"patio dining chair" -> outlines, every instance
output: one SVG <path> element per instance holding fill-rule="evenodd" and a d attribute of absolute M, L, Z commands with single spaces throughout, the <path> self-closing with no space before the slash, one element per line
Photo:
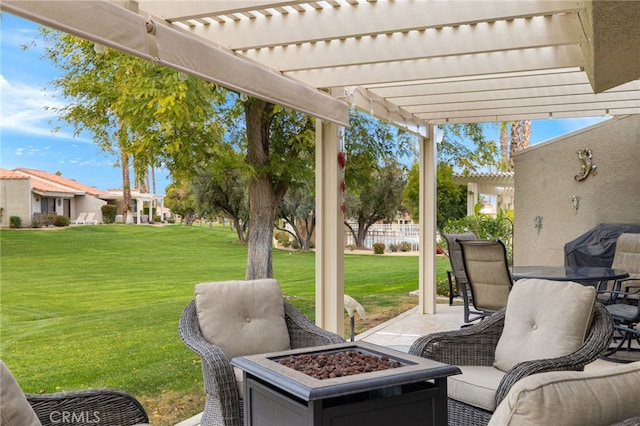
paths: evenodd
<path fill-rule="evenodd" d="M 640 294 L 640 286 L 626 286 L 624 291 L 612 291 L 606 292 L 612 294 L 608 299 L 612 302 L 606 305 L 606 309 L 614 320 L 614 327 L 615 331 L 614 338 L 617 342 L 616 346 L 608 350 L 605 355 L 605 359 L 618 362 L 630 362 L 636 359 L 626 359 L 622 357 L 620 351 L 635 352 L 640 352 L 640 330 L 638 327 L 640 324 L 640 303 L 638 303 L 638 297 Z"/>
<path fill-rule="evenodd" d="M 509 269 L 506 248 L 500 240 L 464 240 L 458 239 L 457 242 L 460 246 L 467 281 L 471 296 L 470 300 L 474 310 L 482 317 L 488 316 L 505 307 L 513 284 Z"/>
<path fill-rule="evenodd" d="M 452 376 L 447 379 L 449 425 L 486 425 L 494 412 L 514 384 L 526 377 L 549 371 L 579 371 L 602 355 L 610 344 L 613 333 L 613 321 L 604 306 L 596 301 L 596 289 L 573 282 L 562 282 L 537 279 L 521 279 L 510 292 L 507 307 L 478 322 L 458 330 L 435 333 L 420 337 L 410 347 L 409 353 L 456 366 L 462 371 L 461 375 Z"/>
<path fill-rule="evenodd" d="M 616 295 L 616 293 L 610 293 L 611 289 L 615 292 L 623 291 L 629 294 L 623 295 L 627 300 L 638 299 L 639 295 L 625 290 L 624 287 L 633 286 L 640 286 L 640 233 L 623 233 L 618 236 L 611 268 L 625 271 L 629 274 L 629 278 L 608 282 L 600 283 L 598 288 L 600 292 L 599 299 L 602 303 L 616 302 L 610 298 Z"/>
<path fill-rule="evenodd" d="M 233 357 L 346 342 L 342 337 L 318 327 L 292 306 L 284 302 L 279 283 L 273 279 L 215 282 L 198 284 L 195 288 L 195 297 L 185 308 L 179 321 L 179 335 L 186 346 L 201 357 L 206 401 L 200 424 L 204 426 L 241 426 L 244 421 L 243 399 L 244 387 L 242 371 L 232 366 L 230 361 Z"/>
<path fill-rule="evenodd" d="M 447 242 L 448 254 L 451 270 L 447 271 L 447 276 L 449 288 L 449 303 L 451 306 L 454 297 L 458 296 L 462 298 L 464 307 L 464 323 L 470 323 L 485 316 L 481 311 L 470 310 L 471 294 L 468 284 L 463 262 L 461 249 L 457 240 L 477 240 L 478 238 L 475 234 L 471 232 L 465 233 L 455 233 L 451 234 L 443 233 L 443 236 Z M 454 289 L 454 281 L 455 283 L 455 292 Z"/>

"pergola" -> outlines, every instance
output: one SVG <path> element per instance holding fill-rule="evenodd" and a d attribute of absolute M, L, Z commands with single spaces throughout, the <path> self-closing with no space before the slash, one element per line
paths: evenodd
<path fill-rule="evenodd" d="M 343 234 L 338 156 L 343 126 L 348 126 L 350 108 L 357 108 L 407 129 L 420 139 L 421 206 L 420 277 L 420 308 L 423 313 L 435 313 L 435 148 L 433 126 L 441 124 L 634 114 L 640 111 L 640 1 L 548 0 L 512 1 L 494 0 L 377 0 L 270 1 L 258 0 L 150 0 L 36 1 L 1 0 L 2 10 L 175 69 L 237 91 L 317 116 L 317 205 L 316 320 L 324 329 L 343 331 Z"/>

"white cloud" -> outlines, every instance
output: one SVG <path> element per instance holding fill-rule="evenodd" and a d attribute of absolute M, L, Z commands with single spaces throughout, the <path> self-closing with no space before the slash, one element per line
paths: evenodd
<path fill-rule="evenodd" d="M 74 138 L 71 132 L 63 129 L 54 133 L 54 128 L 59 125 L 55 112 L 44 107 L 58 108 L 64 105 L 56 97 L 54 92 L 19 82 L 10 82 L 0 73 L 0 91 L 2 98 L 2 106 L 0 110 L 0 126 L 3 131 L 11 131 L 24 134 L 59 138 L 67 140 L 71 139 L 83 143 L 94 143 L 90 140 L 85 138 Z"/>

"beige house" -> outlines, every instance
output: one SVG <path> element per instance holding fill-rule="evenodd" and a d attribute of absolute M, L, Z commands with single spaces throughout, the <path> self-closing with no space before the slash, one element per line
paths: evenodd
<path fill-rule="evenodd" d="M 99 198 L 105 193 L 98 189 L 58 175 L 38 170 L 19 168 L 8 170 L 0 168 L 0 226 L 9 226 L 9 218 L 16 215 L 22 219 L 22 226 L 27 227 L 31 226 L 34 215 L 52 213 L 74 219 L 82 212 L 95 214 L 94 219 L 102 223 L 102 216 L 101 207 L 107 202 Z"/>
<path fill-rule="evenodd" d="M 564 245 L 601 223 L 618 224 L 640 224 L 640 114 L 616 117 L 590 127 L 529 147 L 515 155 L 515 215 L 514 262 L 518 265 L 564 265 Z M 590 159 L 580 157 L 578 151 L 591 150 Z M 585 171 L 594 167 L 585 177 Z"/>

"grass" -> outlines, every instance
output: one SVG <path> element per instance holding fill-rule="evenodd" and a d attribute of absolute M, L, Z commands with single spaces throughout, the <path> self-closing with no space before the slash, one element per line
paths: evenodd
<path fill-rule="evenodd" d="M 222 226 L 206 227 L 169 226 L 165 227 L 111 225 L 73 227 L 50 230 L 2 230 L 0 235 L 1 251 L 0 266 L 1 289 L 0 355 L 18 379 L 25 392 L 32 393 L 102 387 L 118 388 L 133 394 L 143 402 L 154 425 L 171 425 L 202 410 L 204 397 L 199 358 L 184 347 L 178 336 L 177 323 L 183 308 L 192 299 L 194 284 L 201 282 L 244 278 L 247 248 L 235 243 L 234 233 Z M 366 324 L 358 319 L 356 331 L 361 332 L 416 305 L 418 299 L 407 294 L 418 287 L 418 258 L 414 256 L 377 256 L 348 254 L 345 258 L 345 291 L 365 306 L 368 316 Z M 274 274 L 291 303 L 313 320 L 314 315 L 315 273 L 315 254 L 274 251 Z M 444 276 L 449 261 L 438 259 L 438 276 Z"/>

